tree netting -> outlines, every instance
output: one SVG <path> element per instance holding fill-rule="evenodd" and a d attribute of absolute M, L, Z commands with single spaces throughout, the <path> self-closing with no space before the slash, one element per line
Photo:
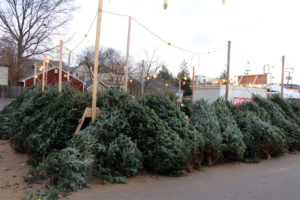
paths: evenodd
<path fill-rule="evenodd" d="M 243 136 L 233 116 L 232 115 L 230 110 L 227 105 L 226 101 L 222 100 L 223 99 L 219 99 L 213 103 L 212 106 L 213 110 L 217 117 L 222 137 L 223 151 L 222 149 L 223 159 L 226 161 L 238 161 L 243 160 L 246 147 L 243 140 Z"/>
<path fill-rule="evenodd" d="M 216 162 L 220 159 L 222 158 L 222 153 L 224 145 L 222 143 L 222 138 L 221 131 L 219 126 L 218 119 L 216 115 L 211 108 L 207 101 L 206 101 L 202 99 L 193 104 L 192 108 L 191 123 L 199 132 L 203 134 L 204 140 L 205 141 L 204 152 L 205 162 L 209 162 L 211 164 L 212 162 Z"/>

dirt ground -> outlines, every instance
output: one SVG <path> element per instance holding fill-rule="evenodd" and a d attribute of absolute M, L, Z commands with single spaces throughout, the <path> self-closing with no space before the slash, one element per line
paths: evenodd
<path fill-rule="evenodd" d="M 24 154 L 20 154 L 15 152 L 10 146 L 9 141 L 5 140 L 0 140 L 0 200 L 20 200 L 25 196 L 26 192 L 30 191 L 32 186 L 27 185 L 24 181 L 24 177 L 28 171 L 29 167 L 26 162 L 29 158 Z"/>

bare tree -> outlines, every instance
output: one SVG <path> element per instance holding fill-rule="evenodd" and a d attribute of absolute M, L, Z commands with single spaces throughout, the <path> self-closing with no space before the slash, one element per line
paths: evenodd
<path fill-rule="evenodd" d="M 112 48 L 101 48 L 99 54 L 99 62 L 98 66 L 100 77 L 104 75 L 100 73 L 104 71 L 104 69 L 109 69 L 105 71 L 106 74 L 110 74 L 110 82 L 112 83 L 113 87 L 120 88 L 120 86 L 124 83 L 125 79 L 125 68 L 124 70 L 125 63 L 125 59 L 121 54 L 121 53 Z M 94 57 L 94 47 L 88 47 L 88 48 L 84 50 L 81 56 L 80 63 L 84 65 L 88 69 L 90 78 L 93 79 Z M 132 74 L 135 68 L 131 67 L 132 65 L 133 67 L 132 62 L 130 59 L 129 70 L 129 76 Z"/>
<path fill-rule="evenodd" d="M 41 54 L 54 48 L 51 44 L 53 38 L 61 34 L 63 29 L 72 18 L 71 14 L 74 9 L 72 5 L 73 0 L 1 0 L 0 7 L 0 32 L 3 36 L 2 41 L 8 44 L 15 50 L 16 63 L 15 69 L 19 71 L 19 77 L 15 77 L 17 81 L 22 75 L 22 64 L 24 60 L 32 56 Z"/>

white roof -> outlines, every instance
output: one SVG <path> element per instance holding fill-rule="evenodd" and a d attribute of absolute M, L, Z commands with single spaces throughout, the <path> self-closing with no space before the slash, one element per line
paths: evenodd
<path fill-rule="evenodd" d="M 283 89 L 283 98 L 295 98 L 300 99 L 300 94 L 299 92 L 295 92 L 295 91 L 284 88 Z M 281 91 L 281 86 L 277 85 L 278 84 L 274 84 L 271 86 L 271 90 L 274 91 L 278 92 L 279 94 Z M 270 88 L 269 86 L 266 88 Z"/>

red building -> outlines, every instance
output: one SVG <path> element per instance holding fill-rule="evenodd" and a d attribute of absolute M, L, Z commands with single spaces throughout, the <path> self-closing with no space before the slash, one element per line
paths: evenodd
<path fill-rule="evenodd" d="M 69 77 L 69 81 L 68 80 L 68 73 L 63 70 L 62 71 L 62 82 L 68 82 L 70 83 L 70 86 L 79 90 L 80 91 L 84 91 L 84 82 L 78 79 L 70 74 Z M 57 67 L 56 67 L 48 69 L 45 73 L 45 83 L 48 85 L 53 85 L 58 83 L 59 77 L 59 68 Z M 34 77 L 36 82 L 36 83 L 41 82 L 42 82 L 42 72 L 38 73 L 37 73 L 36 77 L 33 76 L 25 78 L 21 80 L 24 84 L 24 87 L 31 87 L 33 84 L 34 86 Z"/>

